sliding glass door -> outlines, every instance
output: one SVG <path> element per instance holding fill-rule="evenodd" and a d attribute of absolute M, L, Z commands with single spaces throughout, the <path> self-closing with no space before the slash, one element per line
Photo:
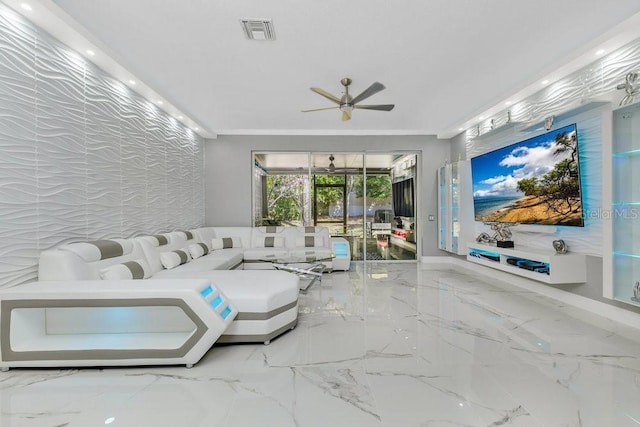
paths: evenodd
<path fill-rule="evenodd" d="M 417 196 L 417 153 L 350 153 L 304 152 L 300 153 L 254 153 L 254 225 L 323 226 L 328 228 L 332 236 L 345 238 L 350 242 L 353 260 L 417 260 L 416 200 Z"/>

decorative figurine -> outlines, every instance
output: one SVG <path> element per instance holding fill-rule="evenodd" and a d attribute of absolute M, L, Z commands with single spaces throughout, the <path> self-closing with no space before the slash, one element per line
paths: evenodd
<path fill-rule="evenodd" d="M 632 103 L 637 95 L 640 95 L 640 86 L 636 86 L 635 83 L 638 77 L 638 73 L 633 72 L 627 74 L 625 78 L 625 83 L 620 84 L 616 86 L 616 89 L 625 91 L 625 96 L 620 100 L 619 106 L 623 106 Z"/>
<path fill-rule="evenodd" d="M 494 235 L 492 236 L 484 232 L 479 235 L 476 239 L 477 242 L 482 243 L 496 243 L 496 246 L 506 248 L 511 248 L 515 246 L 512 240 L 508 240 L 512 237 L 511 227 L 518 225 L 517 223 L 504 223 L 494 222 L 496 223 L 485 222 L 484 224 L 490 227 L 493 232 L 494 230 Z"/>
<path fill-rule="evenodd" d="M 563 254 L 567 253 L 568 249 L 567 245 L 566 244 L 563 240 L 554 240 L 552 243 L 555 250 L 557 254 Z"/>
<path fill-rule="evenodd" d="M 636 281 L 633 291 L 634 295 L 631 299 L 636 302 L 639 302 L 640 304 L 640 281 Z"/>

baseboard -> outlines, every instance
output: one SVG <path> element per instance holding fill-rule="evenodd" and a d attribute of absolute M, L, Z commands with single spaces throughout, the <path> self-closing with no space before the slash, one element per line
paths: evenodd
<path fill-rule="evenodd" d="M 450 256 L 423 256 L 420 261 L 421 263 L 430 264 L 441 264 L 445 263 L 449 264 L 453 262 L 454 258 Z"/>
<path fill-rule="evenodd" d="M 459 267 L 475 273 L 481 274 L 494 280 L 498 280 L 507 286 L 511 285 L 555 299 L 585 312 L 588 316 L 581 316 L 579 310 L 571 314 L 588 322 L 615 332 L 624 333 L 617 329 L 615 325 L 610 324 L 606 321 L 613 321 L 640 330 L 640 314 L 636 313 L 579 295 L 565 291 L 522 277 L 473 263 L 454 257 L 445 257 L 431 256 L 429 257 L 422 257 L 421 262 L 425 264 L 440 264 L 447 263 L 453 266 Z M 593 315 L 601 318 L 600 322 Z"/>

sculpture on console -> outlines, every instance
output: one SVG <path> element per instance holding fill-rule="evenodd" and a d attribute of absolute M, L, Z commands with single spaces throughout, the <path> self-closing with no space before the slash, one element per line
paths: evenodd
<path fill-rule="evenodd" d="M 513 241 L 511 240 L 512 234 L 510 228 L 517 225 L 517 223 L 486 222 L 484 224 L 488 226 L 494 233 L 492 237 L 487 232 L 482 232 L 476 239 L 477 242 L 482 243 L 495 243 L 499 247 L 514 247 Z"/>

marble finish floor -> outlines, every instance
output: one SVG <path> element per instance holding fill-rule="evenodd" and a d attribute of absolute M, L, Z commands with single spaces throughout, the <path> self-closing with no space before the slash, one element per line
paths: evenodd
<path fill-rule="evenodd" d="M 601 319 L 548 298 L 462 270 L 421 264 L 354 263 L 352 271 L 331 273 L 300 298 L 299 326 L 266 346 L 262 344 L 214 346 L 195 367 L 146 367 L 91 369 L 14 369 L 0 374 L 0 426 L 115 426 L 119 427 L 162 426 L 394 426 L 640 426 L 640 332 Z"/>

